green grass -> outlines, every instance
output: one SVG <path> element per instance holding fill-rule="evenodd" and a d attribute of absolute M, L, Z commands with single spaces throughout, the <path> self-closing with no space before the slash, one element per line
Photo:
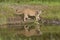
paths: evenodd
<path fill-rule="evenodd" d="M 55 5 L 55 3 L 54 2 L 48 3 L 46 1 L 45 3 L 41 3 L 43 5 L 44 4 L 44 6 L 42 6 L 42 8 L 41 8 L 43 12 L 42 13 L 41 17 L 43 17 L 43 18 L 47 18 L 47 19 L 60 19 L 60 5 L 59 5 L 60 3 L 56 2 L 58 5 Z M 19 6 L 20 4 L 17 3 L 12 3 L 10 4 L 10 3 L 0 3 L 0 18 L 1 16 L 8 17 L 8 16 L 13 16 L 14 10 L 8 7 L 12 5 L 18 5 Z M 35 5 L 35 3 L 36 3 L 36 5 L 39 5 L 40 3 L 38 2 L 38 4 L 35 2 L 35 3 L 33 2 L 32 3 L 30 2 L 31 4 L 30 5 L 32 4 L 32 5 Z M 24 5 L 24 3 L 20 5 Z M 34 3 L 34 4 L 32 4 L 32 3 Z M 47 4 L 45 4 L 46 2 Z M 25 5 L 27 5 L 26 3 Z M 2 10 L 3 12 L 1 12 Z M 49 4 L 47 5 L 47 4 Z M 2 14 L 2 13 L 4 13 Z M 44 7 L 45 6 L 45 7 Z M 47 7 L 46 6 L 47 6 Z M 5 13 L 5 14 L 4 14 Z"/>
<path fill-rule="evenodd" d="M 59 17 L 60 13 L 59 9 L 60 11 L 60 6 L 51 6 L 49 7 L 44 9 L 43 11 L 44 11 L 41 15 L 41 17 L 48 19 L 60 19 L 60 15 Z"/>
<path fill-rule="evenodd" d="M 7 18 L 13 16 L 13 12 L 14 13 L 13 11 L 14 10 L 8 7 L 10 5 L 4 4 L 6 5 L 0 4 L 0 24 L 6 24 L 7 20 Z"/>
<path fill-rule="evenodd" d="M 42 13 L 40 16 L 45 19 L 59 19 L 60 21 L 60 3 L 58 2 L 40 2 L 36 1 L 33 1 L 29 2 L 24 2 L 16 3 L 6 2 L 8 3 L 4 2 L 0 3 L 0 24 L 5 24 L 7 21 L 8 16 L 9 17 L 13 17 L 14 15 L 13 16 L 14 10 L 9 7 L 9 6 L 14 5 L 19 5 L 17 6 L 21 5 L 25 5 L 29 4 L 32 5 L 30 4 L 35 5 L 36 4 L 37 5 L 41 5 L 39 4 L 43 5 L 45 5 L 41 7 L 43 12 Z M 42 25 L 41 30 L 43 33 L 41 36 L 37 37 L 38 36 L 27 37 L 20 35 L 16 35 L 14 34 L 18 31 L 14 30 L 17 28 L 14 29 L 14 28 L 9 29 L 11 28 L 2 28 L 4 29 L 0 28 L 0 40 L 51 40 L 49 39 L 54 40 L 60 40 L 60 26 L 56 25 L 57 26 L 53 26 L 49 25 L 49 26 Z M 45 7 L 46 5 L 47 7 L 48 8 Z M 43 9 L 43 7 L 44 7 L 44 8 Z M 3 26 L 2 25 L 2 27 L 3 27 Z M 51 37 L 51 35 L 52 35 L 52 36 Z"/>

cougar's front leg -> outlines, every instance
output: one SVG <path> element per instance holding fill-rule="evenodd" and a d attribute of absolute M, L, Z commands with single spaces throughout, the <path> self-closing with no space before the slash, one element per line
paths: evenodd
<path fill-rule="evenodd" d="M 28 15 L 26 14 L 24 14 L 24 20 L 25 22 L 28 18 Z"/>
<path fill-rule="evenodd" d="M 36 21 L 40 20 L 40 16 L 39 18 L 40 14 L 37 14 L 36 17 Z"/>
<path fill-rule="evenodd" d="M 24 27 L 25 31 L 28 31 L 29 28 L 25 25 Z"/>
<path fill-rule="evenodd" d="M 36 16 L 36 21 L 40 20 L 39 16 Z"/>

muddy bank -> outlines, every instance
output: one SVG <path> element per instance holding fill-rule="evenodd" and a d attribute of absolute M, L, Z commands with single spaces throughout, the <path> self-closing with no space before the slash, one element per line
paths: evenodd
<path fill-rule="evenodd" d="M 41 20 L 39 22 L 45 25 L 60 25 L 60 20 L 58 19 L 47 19 L 41 18 Z"/>
<path fill-rule="evenodd" d="M 0 26 L 4 25 L 2 26 L 6 25 L 10 25 L 11 27 L 11 25 L 16 26 L 20 26 L 25 24 L 28 23 L 26 24 L 31 23 L 33 23 L 35 21 L 31 19 L 32 20 L 27 20 L 27 22 L 25 23 L 21 17 L 19 16 L 16 17 L 11 17 L 7 18 L 7 23 L 5 24 L 0 25 Z M 44 25 L 60 25 L 60 20 L 58 19 L 49 19 L 41 18 L 41 20 L 37 21 L 40 23 Z"/>

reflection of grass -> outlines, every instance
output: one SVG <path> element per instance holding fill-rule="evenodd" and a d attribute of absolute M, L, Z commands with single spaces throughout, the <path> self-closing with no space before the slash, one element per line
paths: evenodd
<path fill-rule="evenodd" d="M 41 27 L 41 30 L 44 32 L 48 32 L 55 33 L 59 33 L 60 32 L 59 29 L 60 31 L 60 26 L 57 25 L 53 26 L 48 25 L 50 26 L 45 26 Z"/>
<path fill-rule="evenodd" d="M 15 33 L 20 30 L 16 30 L 15 26 L 14 28 L 9 28 L 11 29 L 7 28 L 0 28 L 0 38 L 3 40 L 22 40 L 26 39 L 29 40 L 29 39 L 33 40 L 37 39 L 35 40 L 41 40 L 39 39 L 44 40 L 55 39 L 59 40 L 57 39 L 60 39 L 60 33 L 59 29 L 60 31 L 60 26 L 55 27 L 57 26 L 45 26 L 47 27 L 42 26 L 41 29 L 41 31 L 44 33 L 40 36 L 38 36 L 26 37 L 22 35 L 17 34 L 16 36 Z"/>

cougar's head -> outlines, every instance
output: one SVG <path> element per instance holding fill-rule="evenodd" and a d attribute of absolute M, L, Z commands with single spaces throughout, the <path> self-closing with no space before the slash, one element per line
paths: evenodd
<path fill-rule="evenodd" d="M 16 12 L 16 14 L 22 14 L 22 10 L 17 9 Z"/>

